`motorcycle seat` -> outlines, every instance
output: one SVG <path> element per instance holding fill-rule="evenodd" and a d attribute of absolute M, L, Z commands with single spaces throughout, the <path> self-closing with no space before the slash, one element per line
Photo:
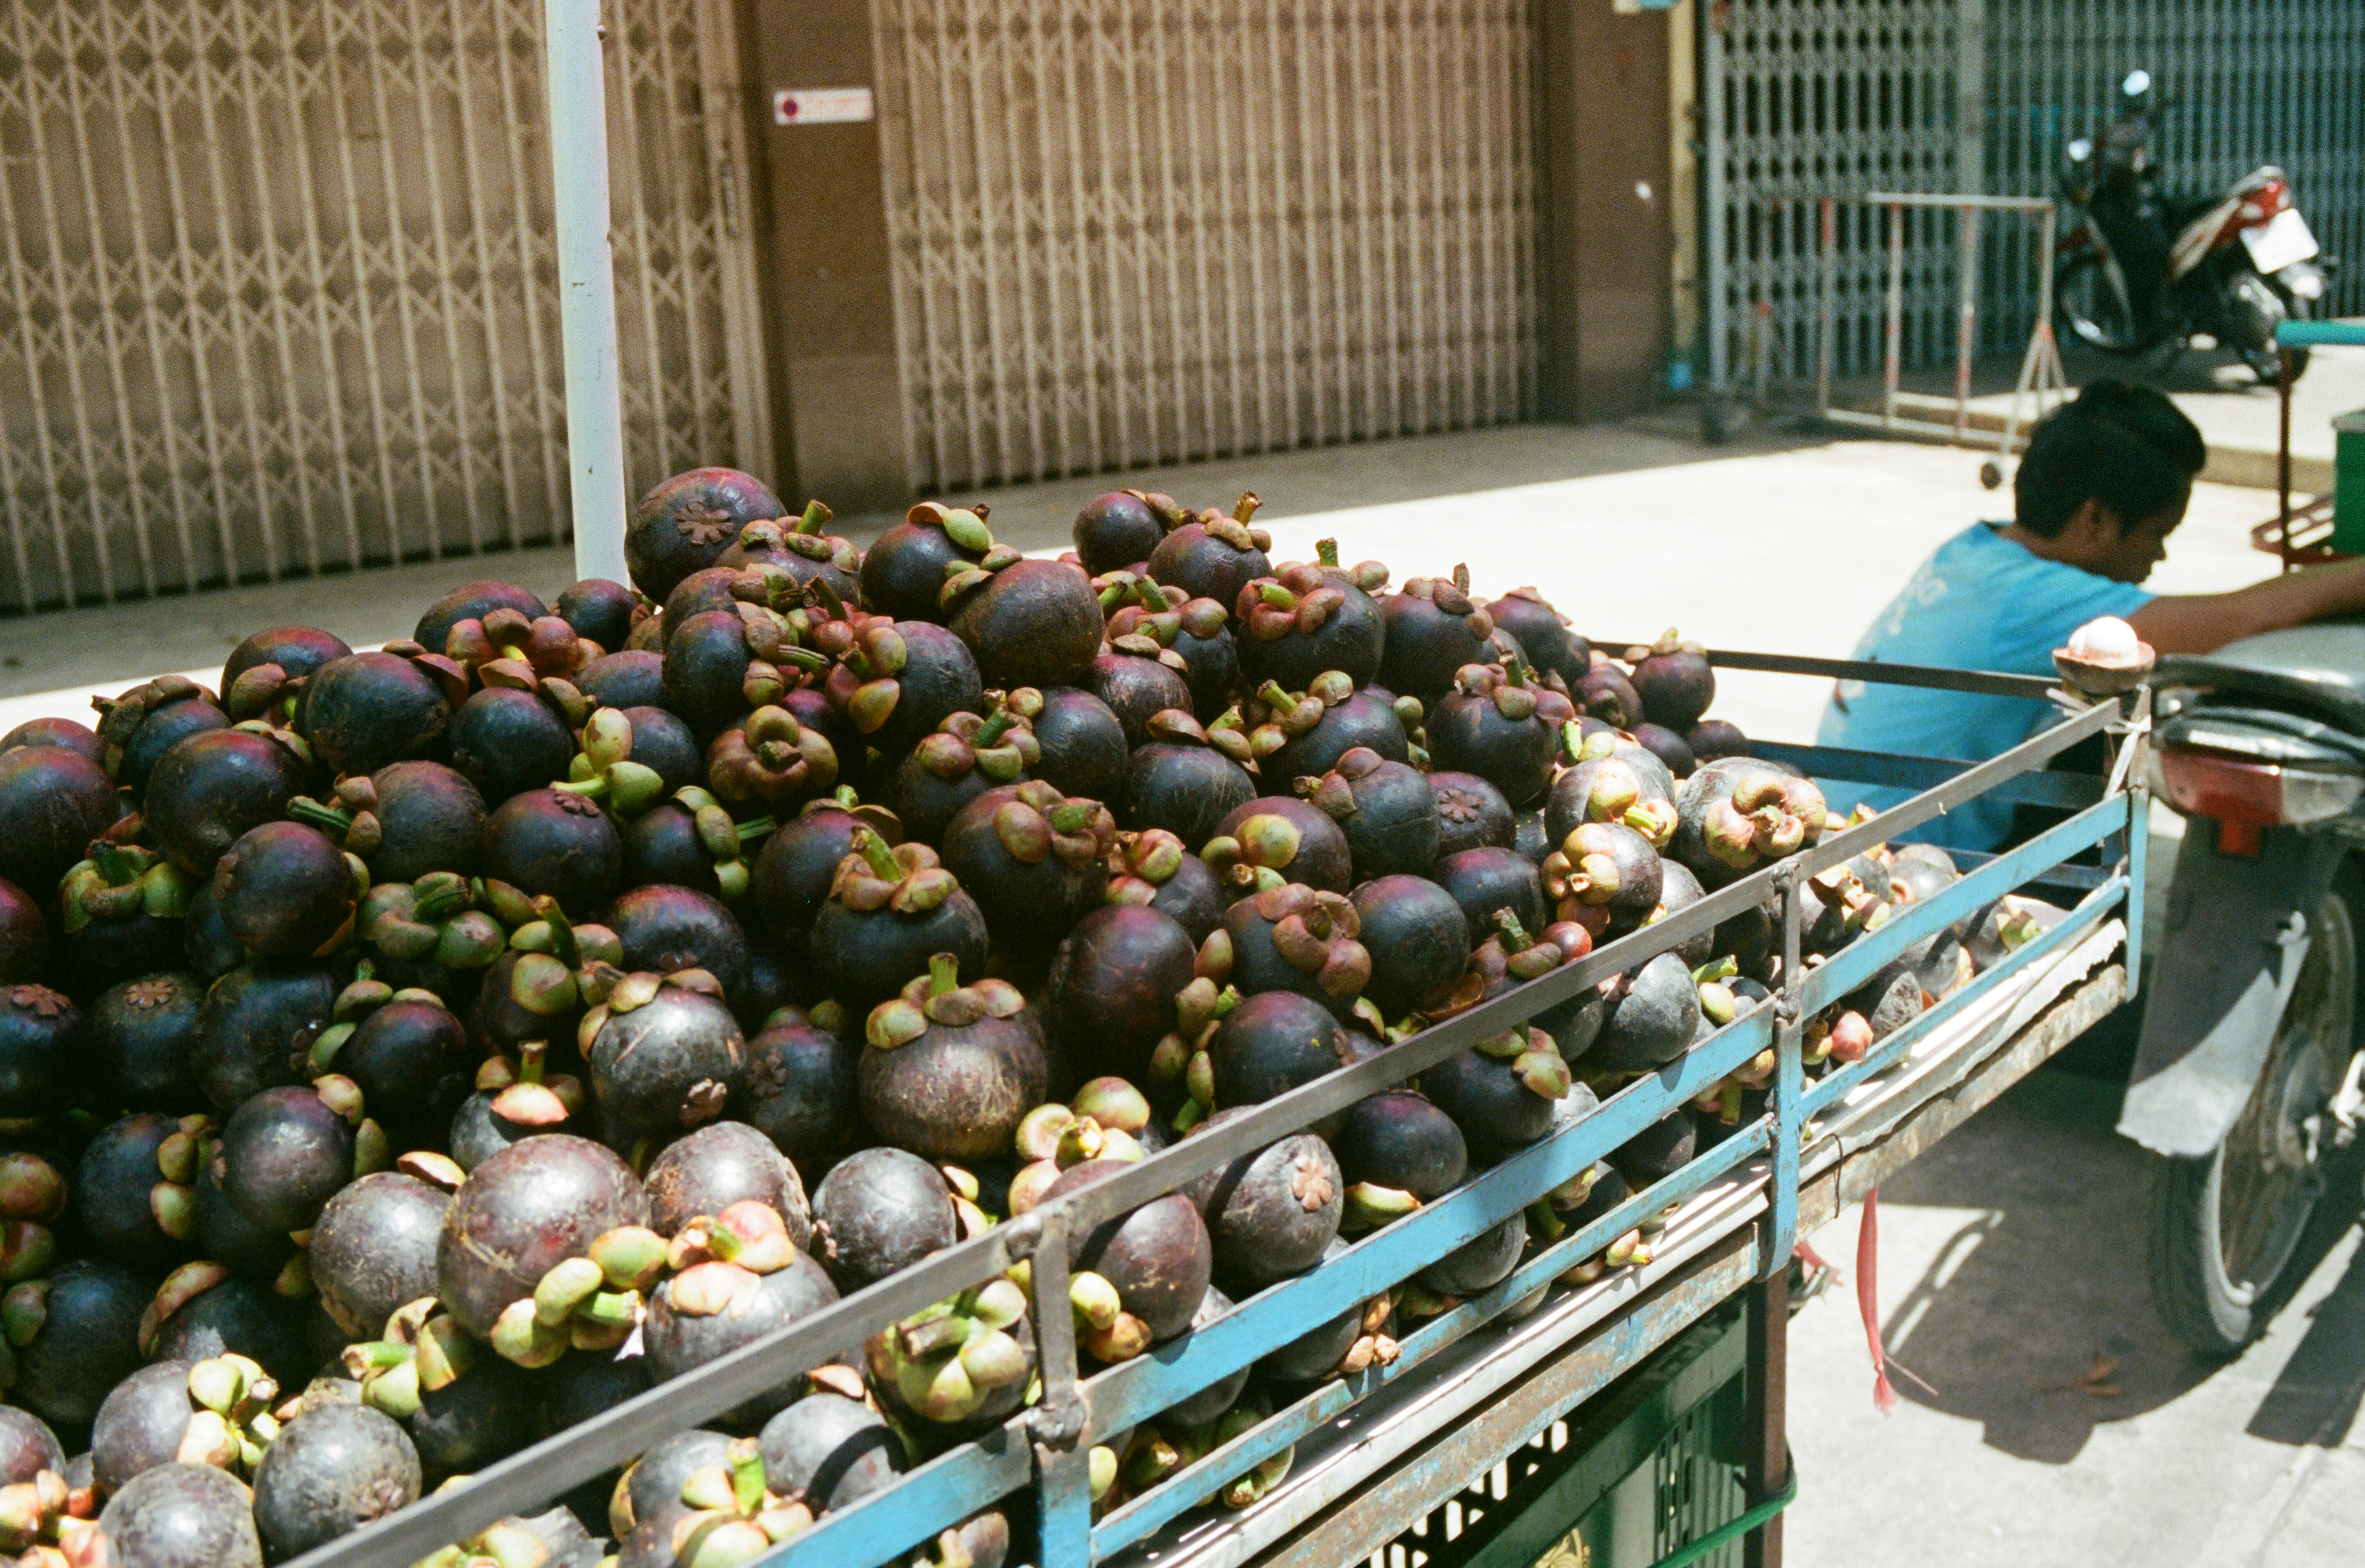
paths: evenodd
<path fill-rule="evenodd" d="M 2359 734 L 2365 734 L 2365 623 L 2328 622 L 2275 631 L 2234 642 L 2207 655 L 2172 655 L 2161 660 L 2155 676 L 2155 685 L 2198 688 L 2225 696 L 2254 699 L 2316 712 Z"/>

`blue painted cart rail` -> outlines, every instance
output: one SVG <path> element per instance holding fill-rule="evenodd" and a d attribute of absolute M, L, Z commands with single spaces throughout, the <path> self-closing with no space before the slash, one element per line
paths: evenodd
<path fill-rule="evenodd" d="M 1762 1277 L 1787 1266 L 1799 1224 L 1800 1152 L 1813 1121 L 1968 1009 L 2022 984 L 2114 914 L 2124 923 L 2130 986 L 2136 973 L 2146 801 L 2138 767 L 2118 767 L 2109 783 L 2045 769 L 2064 750 L 2096 734 L 2141 747 L 2141 696 L 2083 710 L 2002 756 L 1980 764 L 1765 745 L 1764 754 L 1821 778 L 1919 788 L 1914 798 L 1559 969 L 924 1261 L 734 1354 L 666 1383 L 297 1561 L 297 1568 L 401 1568 L 507 1516 L 532 1513 L 670 1434 L 704 1423 L 761 1391 L 789 1383 L 923 1307 L 1030 1261 L 1042 1382 L 1042 1400 L 982 1438 L 952 1448 L 855 1506 L 829 1515 L 761 1561 L 798 1568 L 865 1568 L 897 1561 L 979 1510 L 1031 1487 L 1043 1568 L 1082 1568 L 1138 1546 L 1197 1507 L 1219 1486 L 1423 1366 L 1640 1225 L 1758 1161 L 1767 1181 L 1754 1269 Z M 1739 913 L 1762 904 L 1781 910 L 1782 991 L 1661 1070 L 1627 1084 L 1586 1115 L 1297 1277 L 1272 1286 L 1197 1331 L 1092 1376 L 1080 1372 L 1067 1299 L 1066 1238 L 1397 1083 Z M 1087 1480 L 1094 1439 L 1126 1430 L 1379 1294 L 1559 1187 L 1771 1047 L 1777 1061 L 1765 1110 L 1678 1171 L 1537 1252 L 1498 1287 L 1429 1318 L 1405 1338 L 1395 1361 L 1317 1386 L 1174 1476 L 1093 1520 Z M 1799 963 L 1800 881 L 1981 796 L 2074 809 L 2068 819 L 1999 857 L 1964 857 L 1965 876 L 1813 968 Z M 1804 1072 L 1804 1026 L 1820 1007 L 1854 991 L 1919 939 L 1976 914 L 2000 896 L 2040 879 L 2083 890 L 2068 916 L 1878 1044 L 1866 1058 L 1810 1082 Z M 1731 667 L 2044 697 L 2049 683 L 2033 678 L 1711 651 L 1711 662 Z M 2068 863 L 2100 846 L 2101 866 Z"/>

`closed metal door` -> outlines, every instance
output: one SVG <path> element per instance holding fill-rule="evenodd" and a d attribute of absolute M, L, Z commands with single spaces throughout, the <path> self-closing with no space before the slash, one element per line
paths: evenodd
<path fill-rule="evenodd" d="M 876 0 L 874 13 L 894 293 L 912 480 L 917 489 L 952 487 L 1519 420 L 1535 409 L 1536 304 L 1531 0 Z"/>
<path fill-rule="evenodd" d="M 0 604 L 32 609 L 559 540 L 567 534 L 564 417 L 538 0 L 0 0 Z M 734 183 L 742 166 L 726 0 L 635 0 L 609 7 L 610 118 L 628 461 L 642 483 L 696 462 L 766 462 L 760 370 Z"/>

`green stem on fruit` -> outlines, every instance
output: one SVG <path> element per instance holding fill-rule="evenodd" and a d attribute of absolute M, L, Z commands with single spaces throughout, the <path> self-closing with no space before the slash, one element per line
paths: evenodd
<path fill-rule="evenodd" d="M 1572 763 L 1584 760 L 1585 737 L 1581 723 L 1573 719 L 1564 722 L 1561 727 L 1561 745 Z"/>
<path fill-rule="evenodd" d="M 957 988 L 958 981 L 958 961 L 956 955 L 949 953 L 939 953 L 933 956 L 929 962 L 931 996 L 945 995 Z"/>
<path fill-rule="evenodd" d="M 1524 951 L 1534 944 L 1515 913 L 1508 906 L 1495 911 L 1494 920 L 1508 953 L 1516 953 Z"/>
<path fill-rule="evenodd" d="M 735 825 L 735 832 L 740 845 L 744 847 L 764 838 L 777 830 L 777 820 L 768 814 L 752 819 Z"/>
<path fill-rule="evenodd" d="M 138 880 L 145 868 L 139 855 L 128 848 L 101 840 L 93 847 L 92 859 L 110 887 L 123 887 Z"/>
<path fill-rule="evenodd" d="M 793 644 L 783 644 L 774 654 L 771 660 L 775 665 L 790 665 L 807 674 L 818 673 L 826 667 L 828 661 L 825 655 L 814 650 Z"/>
<path fill-rule="evenodd" d="M 1295 708 L 1296 700 L 1275 680 L 1269 679 L 1258 689 L 1257 697 L 1265 706 L 1278 712 L 1283 712 Z"/>
<path fill-rule="evenodd" d="M 1234 521 L 1247 524 L 1262 503 L 1254 493 L 1244 491 L 1236 503 L 1231 514 Z"/>
<path fill-rule="evenodd" d="M 983 750 L 994 745 L 1014 724 L 1016 716 L 1006 709 L 999 708 L 976 733 L 970 743 L 973 750 Z"/>
<path fill-rule="evenodd" d="M 411 917 L 422 924 L 438 925 L 468 907 L 470 895 L 465 883 L 441 888 L 416 901 Z"/>
<path fill-rule="evenodd" d="M 1262 602 L 1268 606 L 1285 610 L 1294 610 L 1298 607 L 1297 596 L 1277 582 L 1266 582 L 1259 585 L 1259 593 Z"/>
<path fill-rule="evenodd" d="M 1092 823 L 1094 809 L 1094 802 L 1080 800 L 1070 800 L 1053 809 L 1048 820 L 1056 834 L 1071 834 L 1082 832 Z"/>
<path fill-rule="evenodd" d="M 842 808 L 850 811 L 860 804 L 858 793 L 851 784 L 841 784 L 833 790 L 830 798 Z"/>
<path fill-rule="evenodd" d="M 540 1085 L 544 1082 L 547 1048 L 547 1041 L 529 1040 L 519 1046 L 520 1062 L 515 1081 L 521 1084 Z"/>
<path fill-rule="evenodd" d="M 340 841 L 353 824 L 353 815 L 305 797 L 298 797 L 289 802 L 287 812 L 291 818 L 323 831 Z"/>
<path fill-rule="evenodd" d="M 883 839 L 875 831 L 866 828 L 859 831 L 856 836 L 855 846 L 863 857 L 873 873 L 883 879 L 900 882 L 904 879 L 903 868 Z"/>
<path fill-rule="evenodd" d="M 1336 569 L 1340 564 L 1338 541 L 1334 538 L 1328 538 L 1317 541 L 1316 548 L 1318 565 Z"/>
<path fill-rule="evenodd" d="M 794 531 L 798 533 L 811 535 L 819 533 L 822 528 L 833 516 L 832 510 L 817 499 L 809 500 Z"/>
<path fill-rule="evenodd" d="M 1515 654 L 1507 653 L 1502 662 L 1507 684 L 1512 687 L 1525 687 L 1528 683 L 1527 678 L 1528 672 L 1523 661 Z"/>

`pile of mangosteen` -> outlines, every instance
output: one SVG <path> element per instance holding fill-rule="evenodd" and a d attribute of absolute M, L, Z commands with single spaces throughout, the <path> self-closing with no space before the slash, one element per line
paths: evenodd
<path fill-rule="evenodd" d="M 307 626 L 256 631 L 208 686 L 171 675 L 0 739 L 0 1551 L 128 1568 L 233 1568 L 290 1558 L 986 1229 L 1588 953 L 1832 831 L 1822 796 L 1708 713 L 1716 682 L 1697 644 L 1597 649 L 1530 587 L 1483 599 L 1459 566 L 1397 581 L 1378 563 L 1275 561 L 1253 498 L 1203 511 L 1129 490 L 1092 501 L 1061 559 L 1029 559 L 992 537 L 984 508 L 924 504 L 863 550 L 742 473 L 703 468 L 658 485 L 630 521 L 631 583 L 577 581 L 547 600 L 508 581 L 469 582 L 427 606 L 409 638 L 364 651 Z M 1070 1261 L 1078 1343 L 1095 1365 L 1142 1355 L 1444 1194 L 1711 1034 L 1780 981 L 1770 911 L 1753 911 L 1435 1069 L 1076 1239 Z M 1037 1387 L 1029 1292 L 1000 1278 L 924 1312 L 565 1499 L 432 1561 L 703 1567 L 745 1562 L 1022 1406 Z M 1762 1105 L 1769 1057 L 1533 1209 L 1133 1432 L 1096 1435 L 1091 1484 L 1103 1508 L 1160 1483 L 1310 1384 L 1391 1360 L 1405 1325 L 1505 1281 L 1527 1249 L 1646 1187 Z M 1810 1030 L 1816 1061 L 1846 1061 L 2034 929 L 2042 908 L 2010 902 L 1923 943 Z M 1808 952 L 1825 956 L 1955 875 L 1942 854 L 1866 855 L 1811 882 Z M 942 1568 L 998 1568 L 1012 1521 L 988 1512 L 929 1548 Z M 1226 1483 L 1217 1502 L 1244 1507 L 1278 1481 L 1286 1453 Z M 1647 1260 L 1638 1231 L 1572 1277 Z"/>

